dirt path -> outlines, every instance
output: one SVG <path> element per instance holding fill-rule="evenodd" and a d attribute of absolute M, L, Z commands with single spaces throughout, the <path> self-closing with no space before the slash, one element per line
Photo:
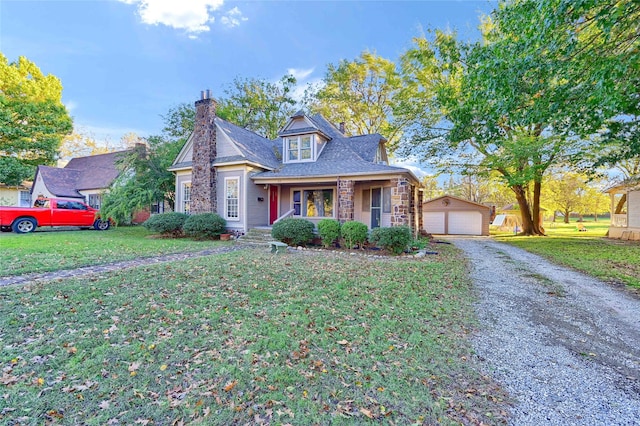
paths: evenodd
<path fill-rule="evenodd" d="M 478 300 L 476 308 L 480 322 L 479 331 L 473 342 L 480 368 L 500 382 L 514 399 L 510 423 L 516 425 L 640 425 L 640 300 L 624 291 L 572 270 L 556 265 L 523 250 L 485 238 L 451 238 L 452 242 L 466 253 L 471 262 L 471 276 L 477 290 Z"/>

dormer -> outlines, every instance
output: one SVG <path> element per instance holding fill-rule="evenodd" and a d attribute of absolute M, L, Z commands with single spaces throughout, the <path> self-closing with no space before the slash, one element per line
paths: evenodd
<path fill-rule="evenodd" d="M 307 117 L 301 110 L 292 117 L 278 134 L 282 139 L 283 164 L 291 163 L 315 162 L 322 151 L 325 145 L 331 138 L 322 131 L 311 118 Z"/>
<path fill-rule="evenodd" d="M 382 139 L 379 143 L 375 154 L 374 162 L 377 164 L 381 164 L 388 165 L 388 159 L 386 150 L 385 143 L 386 140 Z"/>

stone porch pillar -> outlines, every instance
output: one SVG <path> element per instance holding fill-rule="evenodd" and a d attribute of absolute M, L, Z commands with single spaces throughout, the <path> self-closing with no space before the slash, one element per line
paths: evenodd
<path fill-rule="evenodd" d="M 355 188 L 355 184 L 353 180 L 347 180 L 338 178 L 337 186 L 338 190 L 338 219 L 340 223 L 343 223 L 354 220 L 354 206 Z"/>
<path fill-rule="evenodd" d="M 391 180 L 392 185 L 391 190 L 392 211 L 391 216 L 391 226 L 401 226 L 405 225 L 410 226 L 410 220 L 411 186 L 409 180 L 403 177 L 393 178 Z"/>

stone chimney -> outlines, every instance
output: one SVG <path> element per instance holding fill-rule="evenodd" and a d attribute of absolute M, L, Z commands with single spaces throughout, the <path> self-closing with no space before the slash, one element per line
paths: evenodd
<path fill-rule="evenodd" d="M 217 192 L 216 171 L 212 164 L 217 155 L 216 140 L 216 127 L 215 122 L 217 102 L 211 97 L 211 90 L 201 91 L 201 99 L 195 103 L 196 115 L 194 126 L 193 143 L 191 197 L 191 212 L 195 213 L 217 212 Z"/>

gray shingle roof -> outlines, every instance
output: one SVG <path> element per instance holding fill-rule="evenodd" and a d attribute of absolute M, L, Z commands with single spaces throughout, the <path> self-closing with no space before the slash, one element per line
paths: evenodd
<path fill-rule="evenodd" d="M 376 151 L 380 142 L 383 138 L 380 134 L 375 134 L 353 137 L 346 137 L 334 126 L 323 117 L 318 114 L 308 118 L 316 125 L 318 130 L 332 138 L 326 145 L 315 162 L 292 163 L 282 164 L 275 170 L 262 172 L 253 176 L 254 179 L 287 178 L 323 176 L 330 176 L 368 174 L 390 174 L 405 173 L 409 171 L 404 168 L 374 163 Z M 280 148 L 282 145 L 282 137 L 276 140 Z"/>
<path fill-rule="evenodd" d="M 265 168 L 276 168 L 280 163 L 276 154 L 279 152 L 279 147 L 275 146 L 275 142 L 258 135 L 248 130 L 228 122 L 220 118 L 216 118 L 216 123 L 237 146 L 246 160 L 265 166 Z"/>
<path fill-rule="evenodd" d="M 71 159 L 64 169 L 76 170 L 80 172 L 76 186 L 77 190 L 108 188 L 114 179 L 118 177 L 120 171 L 117 166 L 117 161 L 133 151 L 131 150 L 117 152 L 76 158 Z"/>
<path fill-rule="evenodd" d="M 108 188 L 121 172 L 117 166 L 117 161 L 124 156 L 132 152 L 131 150 L 116 152 L 91 156 L 72 158 L 64 168 L 60 168 L 45 166 L 38 166 L 37 172 L 42 178 L 43 182 L 49 191 L 56 196 L 62 197 L 85 198 L 79 191 L 91 189 L 101 189 Z"/>
<path fill-rule="evenodd" d="M 77 184 L 80 178 L 80 171 L 71 169 L 51 167 L 42 165 L 37 168 L 36 175 L 40 175 L 47 189 L 54 195 L 58 197 L 85 198 L 84 196 L 77 191 Z"/>

